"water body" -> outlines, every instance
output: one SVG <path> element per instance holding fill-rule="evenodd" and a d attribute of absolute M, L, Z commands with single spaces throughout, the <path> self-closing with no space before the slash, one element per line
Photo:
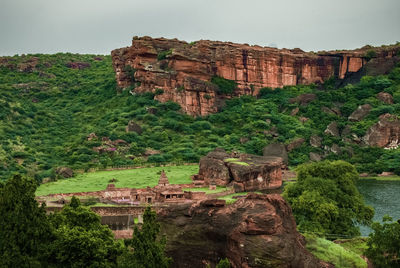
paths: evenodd
<path fill-rule="evenodd" d="M 375 209 L 375 215 L 372 221 L 382 222 L 382 217 L 385 215 L 389 215 L 395 220 L 400 219 L 400 181 L 381 181 L 370 179 L 360 179 L 357 183 L 357 187 L 360 192 L 364 197 L 365 203 L 371 206 Z M 372 231 L 369 227 L 365 226 L 360 226 L 361 236 L 368 236 Z"/>

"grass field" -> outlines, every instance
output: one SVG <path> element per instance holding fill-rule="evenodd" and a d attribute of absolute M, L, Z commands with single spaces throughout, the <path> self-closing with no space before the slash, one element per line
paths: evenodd
<path fill-rule="evenodd" d="M 143 168 L 127 170 L 103 171 L 79 174 L 73 178 L 65 179 L 40 185 L 35 193 L 38 196 L 59 193 L 66 193 L 83 192 L 96 191 L 105 189 L 110 180 L 114 178 L 117 180 L 114 184 L 118 187 L 145 188 L 147 186 L 153 187 L 157 184 L 159 179 L 161 170 L 165 170 L 167 176 L 171 184 L 186 184 L 192 182 L 190 176 L 198 172 L 198 165 L 192 165 L 188 166 L 175 166 L 161 167 Z"/>
<path fill-rule="evenodd" d="M 352 267 L 361 268 L 366 268 L 367 264 L 358 254 L 350 250 L 346 250 L 345 248 L 340 245 L 328 240 L 321 238 L 315 236 L 310 234 L 303 234 L 305 237 L 307 242 L 306 247 L 313 255 L 322 260 L 332 263 L 335 267 L 342 268 Z"/>
<path fill-rule="evenodd" d="M 367 177 L 360 177 L 360 180 L 370 180 L 387 181 L 400 181 L 400 176 L 399 176 L 393 175 L 395 176 L 383 176 Z"/>
<path fill-rule="evenodd" d="M 226 187 L 220 186 L 216 186 L 218 187 L 214 190 L 210 190 L 209 187 L 191 188 L 185 188 L 184 191 L 201 192 L 205 192 L 206 194 L 210 194 L 223 192 L 228 190 L 228 188 Z"/>

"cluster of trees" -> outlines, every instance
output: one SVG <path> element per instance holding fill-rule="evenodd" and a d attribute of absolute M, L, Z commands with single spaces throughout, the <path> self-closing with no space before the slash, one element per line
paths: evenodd
<path fill-rule="evenodd" d="M 356 182 L 359 177 L 357 172 L 354 166 L 346 162 L 340 160 L 338 161 L 325 161 L 314 163 L 303 164 L 297 167 L 297 182 L 286 186 L 284 191 L 283 196 L 291 205 L 299 230 L 303 232 L 311 232 L 331 238 L 335 238 L 352 237 L 360 235 L 358 224 L 362 224 L 367 225 L 371 224 L 374 213 L 373 208 L 364 204 L 363 198 L 356 188 Z"/>
<path fill-rule="evenodd" d="M 108 227 L 100 223 L 100 217 L 87 208 L 80 205 L 79 199 L 73 197 L 70 204 L 65 206 L 61 211 L 47 216 L 44 206 L 39 206 L 34 197 L 37 182 L 17 175 L 0 186 L 0 267 L 136 267 L 148 268 L 153 267 L 169 267 L 172 260 L 164 255 L 165 239 L 159 237 L 160 225 L 156 222 L 155 212 L 148 207 L 144 213 L 144 222 L 141 228 L 135 227 L 133 238 L 124 244 L 114 239 L 112 232 Z"/>
<path fill-rule="evenodd" d="M 283 196 L 290 204 L 300 232 L 306 233 L 318 236 L 322 236 L 333 240 L 339 238 L 350 238 L 360 235 L 359 229 L 358 225 L 362 224 L 371 226 L 373 230 L 367 241 L 367 248 L 364 253 L 374 265 L 374 267 L 399 267 L 400 263 L 400 219 L 395 221 L 390 217 L 386 215 L 383 219 L 383 224 L 376 222 L 372 223 L 374 212 L 373 208 L 365 205 L 362 197 L 358 191 L 355 185 L 358 175 L 354 166 L 346 162 L 340 161 L 325 161 L 317 163 L 302 164 L 297 167 L 298 182 L 286 186 L 284 191 Z"/>

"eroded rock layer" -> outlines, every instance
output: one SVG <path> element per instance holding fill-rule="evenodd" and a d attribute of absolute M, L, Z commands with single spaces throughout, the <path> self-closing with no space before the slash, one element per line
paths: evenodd
<path fill-rule="evenodd" d="M 135 92 L 158 92 L 157 99 L 163 102 L 171 100 L 180 104 L 184 112 L 193 115 L 205 115 L 216 112 L 226 98 L 248 94 L 256 95 L 260 88 L 267 87 L 275 88 L 290 85 L 320 83 L 333 76 L 343 79 L 350 73 L 358 72 L 367 62 L 366 53 L 368 48 L 351 51 L 338 51 L 315 53 L 308 53 L 298 49 L 280 49 L 225 42 L 202 40 L 191 44 L 175 39 L 140 37 L 133 37 L 132 46 L 112 51 L 113 66 L 115 70 L 118 86 L 124 88 L 135 85 Z M 230 95 L 219 94 L 216 86 L 209 81 L 215 76 L 235 81 L 238 87 Z M 375 49 L 374 57 L 381 58 L 392 58 L 397 51 L 386 49 Z"/>
<path fill-rule="evenodd" d="M 226 205 L 220 200 L 206 200 L 196 204 L 176 206 L 162 209 L 157 214 L 162 227 L 162 231 L 167 237 L 167 255 L 172 257 L 174 261 L 173 267 L 205 267 L 209 263 L 213 268 L 220 258 L 227 257 L 234 268 L 258 267 L 295 267 L 299 268 L 306 267 L 329 267 L 321 263 L 305 249 L 305 239 L 297 232 L 295 222 L 290 208 L 280 195 L 266 195 L 250 194 L 246 197 L 241 198 L 232 205 Z"/>
<path fill-rule="evenodd" d="M 194 183 L 196 184 L 196 181 L 203 181 L 203 186 L 212 185 L 226 186 L 228 185 L 233 186 L 236 192 L 252 191 L 274 189 L 281 187 L 282 183 L 282 170 L 281 170 L 283 163 L 281 157 L 265 156 L 260 156 L 248 154 L 231 155 L 227 153 L 221 148 L 217 148 L 200 159 L 199 168 L 199 173 L 193 176 Z"/>

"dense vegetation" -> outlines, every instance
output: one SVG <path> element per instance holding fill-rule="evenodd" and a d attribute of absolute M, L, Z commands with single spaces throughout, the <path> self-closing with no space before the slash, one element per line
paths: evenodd
<path fill-rule="evenodd" d="M 331 238 L 352 237 L 360 235 L 359 228 L 356 224 L 370 225 L 374 214 L 373 208 L 365 205 L 362 196 L 358 191 L 356 187 L 356 182 L 358 179 L 358 174 L 352 165 L 343 161 L 323 161 L 299 165 L 297 169 L 297 182 L 286 186 L 283 196 L 291 205 L 299 230 L 303 232 L 311 232 Z"/>
<path fill-rule="evenodd" d="M 370 234 L 370 237 L 367 243 L 368 247 L 365 254 L 373 263 L 375 267 L 379 268 L 388 267 L 400 267 L 400 219 L 397 221 L 393 221 L 392 217 L 386 216 L 383 219 L 383 224 L 376 222 L 372 223 L 372 228 L 374 232 Z"/>
<path fill-rule="evenodd" d="M 370 126 L 378 121 L 378 116 L 384 113 L 400 114 L 400 67 L 395 68 L 389 75 L 374 77 L 364 76 L 359 84 L 333 89 L 334 81 L 329 81 L 322 86 L 293 86 L 273 90 L 266 88 L 261 90 L 258 96 L 245 96 L 227 101 L 225 108 L 219 113 L 203 117 L 194 118 L 181 113 L 179 105 L 171 102 L 161 103 L 153 99 L 153 94 L 135 94 L 128 90 L 120 91 L 116 86 L 110 56 L 65 54 L 6 57 L 7 63 L 0 66 L 0 178 L 7 179 L 15 172 L 28 174 L 39 181 L 46 177 L 55 178 L 55 167 L 66 166 L 76 169 L 100 168 L 117 165 L 140 165 L 147 161 L 154 163 L 177 162 L 197 162 L 199 158 L 216 147 L 256 154 L 261 154 L 264 146 L 270 143 L 279 142 L 287 144 L 300 137 L 307 141 L 289 153 L 290 166 L 309 161 L 309 152 L 318 153 L 331 160 L 346 159 L 355 164 L 359 172 L 378 173 L 384 171 L 400 172 L 400 150 L 387 150 L 360 146 L 345 137 L 334 137 L 323 133 L 330 122 L 337 121 L 340 131 L 349 125 L 353 133 L 361 138 Z M 346 119 L 358 106 L 367 103 L 373 107 L 369 115 L 359 122 L 350 122 Z M 317 98 L 306 105 L 288 101 L 302 93 L 315 93 Z M 393 94 L 395 104 L 388 105 L 376 99 L 376 94 L 383 91 Z M 231 90 L 235 85 L 215 77 L 213 82 L 219 85 L 220 90 Z M 321 147 L 315 148 L 309 145 L 309 137 L 315 134 L 323 138 Z M 140 126 L 142 131 L 126 133 L 125 128 L 131 119 Z M 341 115 L 321 110 L 335 107 L 340 110 Z M 330 149 L 335 143 L 342 149 L 338 154 Z M 39 63 L 31 68 L 25 68 L 34 58 Z M 71 63 L 84 63 L 78 69 L 71 68 Z M 300 109 L 296 115 L 290 115 L 295 108 Z M 119 139 L 125 141 L 116 144 L 110 143 Z M 88 140 L 89 133 L 97 134 Z M 152 155 L 146 152 L 151 147 Z M 102 138 L 109 137 L 111 142 Z"/>
<path fill-rule="evenodd" d="M 168 267 L 171 260 L 164 255 L 165 239 L 159 237 L 160 225 L 156 222 L 155 213 L 148 207 L 145 211 L 143 217 L 144 221 L 140 229 L 136 225 L 133 239 L 128 241 L 124 244 L 115 240 L 112 232 L 107 226 L 101 224 L 100 217 L 89 209 L 81 206 L 79 199 L 73 197 L 69 205 L 64 206 L 61 211 L 47 216 L 43 206 L 39 206 L 34 198 L 37 182 L 16 175 L 4 184 L 0 182 L 0 267 Z"/>

